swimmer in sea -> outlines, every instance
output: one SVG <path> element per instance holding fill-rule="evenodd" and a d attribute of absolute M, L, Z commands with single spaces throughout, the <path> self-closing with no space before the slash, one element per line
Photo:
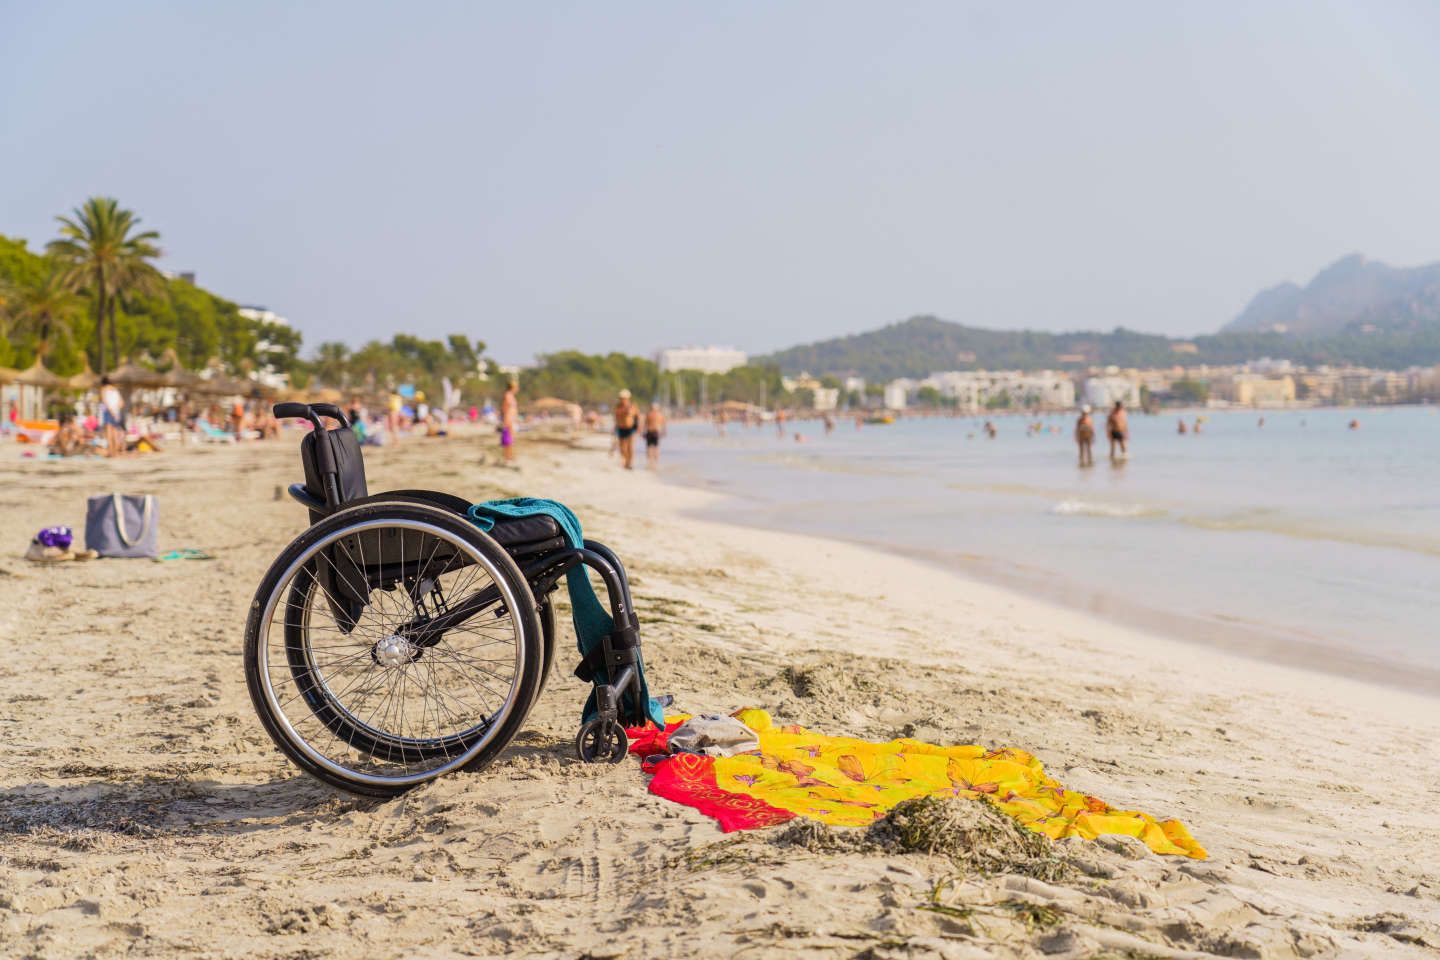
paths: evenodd
<path fill-rule="evenodd" d="M 1088 403 L 1081 407 L 1081 413 L 1076 423 L 1075 432 L 1075 438 L 1079 453 L 1079 467 L 1093 466 L 1093 443 L 1095 431 L 1091 413 L 1092 408 Z"/>
<path fill-rule="evenodd" d="M 1120 455 L 1119 460 L 1128 458 L 1127 442 L 1128 436 L 1128 418 L 1122 401 L 1117 400 L 1107 418 L 1107 431 L 1110 443 L 1110 460 L 1116 460 L 1116 449 L 1118 445 Z"/>
<path fill-rule="evenodd" d="M 619 392 L 617 402 L 614 409 L 614 421 L 616 437 L 624 468 L 628 470 L 633 468 L 634 447 L 634 436 L 639 427 L 639 414 L 636 406 L 631 399 L 631 392 L 627 389 L 623 389 Z"/>

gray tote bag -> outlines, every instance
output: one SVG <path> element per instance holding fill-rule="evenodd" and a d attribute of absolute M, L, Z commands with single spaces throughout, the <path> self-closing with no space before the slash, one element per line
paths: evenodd
<path fill-rule="evenodd" d="M 85 530 L 86 548 L 95 550 L 103 557 L 152 558 L 157 556 L 158 503 L 153 495 L 125 495 L 114 493 L 88 497 Z"/>

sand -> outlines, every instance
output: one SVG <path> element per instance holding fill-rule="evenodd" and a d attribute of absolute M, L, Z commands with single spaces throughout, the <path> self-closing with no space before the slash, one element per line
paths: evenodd
<path fill-rule="evenodd" d="M 630 566 L 653 686 L 691 712 L 754 705 L 824 732 L 1017 746 L 1035 753 L 1061 782 L 1119 805 L 1184 820 L 1212 855 L 1206 863 L 1152 855 L 1131 841 L 1058 844 L 1067 872 L 1061 880 L 967 873 L 946 857 L 829 845 L 781 828 L 726 836 L 697 812 L 650 796 L 637 764 L 582 766 L 571 755 L 583 687 L 564 662 L 522 734 L 489 770 L 449 777 L 390 802 L 357 801 L 306 779 L 284 761 L 256 721 L 244 687 L 240 649 L 246 608 L 268 562 L 304 525 L 303 511 L 278 492 L 299 473 L 292 433 L 280 442 L 191 449 L 119 462 L 33 462 L 0 450 L 0 735 L 0 956 L 405 957 L 528 955 L 561 957 L 1428 956 L 1440 949 L 1439 699 L 1257 661 L 1135 632 L 911 560 L 853 545 L 693 520 L 712 495 L 618 469 L 602 450 L 526 444 L 520 472 L 480 464 L 482 439 L 415 440 L 369 455 L 372 489 L 427 485 L 479 499 L 522 492 L 564 499 Z M 105 561 L 40 568 L 19 558 L 30 535 L 43 524 L 83 524 L 84 496 L 114 489 L 160 495 L 162 548 L 204 547 L 215 561 Z"/>

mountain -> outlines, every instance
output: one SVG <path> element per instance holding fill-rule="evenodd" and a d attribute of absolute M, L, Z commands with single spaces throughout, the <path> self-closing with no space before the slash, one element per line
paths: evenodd
<path fill-rule="evenodd" d="M 1169 365 L 1177 357 L 1170 338 L 1120 329 L 1109 332 L 1054 333 L 1030 331 L 1002 331 L 968 326 L 930 316 L 918 316 L 870 332 L 794 347 L 755 360 L 777 365 L 786 372 L 808 371 L 817 374 L 855 374 L 876 382 L 901 377 L 923 377 L 936 370 L 1070 368 L 1113 363 L 1129 366 Z"/>
<path fill-rule="evenodd" d="M 1311 366 L 1351 364 L 1393 370 L 1440 364 L 1440 286 L 1426 286 L 1407 299 L 1391 300 L 1356 313 L 1333 335 L 1308 335 L 1298 332 L 1228 330 L 1183 341 L 1119 328 L 1109 332 L 1052 333 L 1031 331 L 1002 331 L 967 326 L 929 316 L 916 317 L 873 331 L 795 347 L 753 359 L 757 363 L 774 364 L 787 374 L 807 371 L 816 375 L 861 376 L 874 383 L 901 377 L 921 378 L 937 371 L 975 369 L 1079 369 L 1092 366 L 1153 367 L 1238 364 L 1261 358 L 1284 359 Z"/>
<path fill-rule="evenodd" d="M 1398 323 L 1440 324 L 1440 263 L 1400 269 L 1352 253 L 1322 270 L 1304 288 L 1288 282 L 1263 290 L 1255 296 L 1237 318 L 1223 328 L 1222 332 L 1274 332 L 1293 337 L 1322 338 L 1349 332 L 1361 332 L 1367 326 L 1392 327 Z"/>

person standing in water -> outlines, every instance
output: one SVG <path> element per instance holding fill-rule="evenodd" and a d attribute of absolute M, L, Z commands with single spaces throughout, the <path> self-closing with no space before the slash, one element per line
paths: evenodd
<path fill-rule="evenodd" d="M 500 438 L 502 450 L 502 461 L 505 466 L 515 467 L 514 443 L 518 424 L 518 382 L 512 379 L 508 381 L 501 405 L 500 418 Z"/>
<path fill-rule="evenodd" d="M 1095 430 L 1091 414 L 1092 407 L 1088 404 L 1082 406 L 1080 415 L 1076 423 L 1074 434 L 1078 449 L 1080 467 L 1093 466 L 1093 443 Z"/>
<path fill-rule="evenodd" d="M 666 430 L 666 423 L 665 418 L 658 404 L 652 403 L 649 407 L 644 419 L 644 436 L 646 447 L 647 463 L 652 468 L 659 463 L 660 441 Z"/>
<path fill-rule="evenodd" d="M 634 436 L 639 426 L 639 418 L 638 409 L 631 399 L 631 392 L 627 389 L 622 389 L 618 395 L 618 400 L 614 409 L 614 423 L 618 446 L 625 469 L 633 469 L 634 445 Z"/>
<path fill-rule="evenodd" d="M 1111 461 L 1116 460 L 1116 448 L 1118 444 L 1121 459 L 1128 459 L 1127 441 L 1128 437 L 1128 418 L 1122 401 L 1116 400 L 1107 418 L 1107 431 L 1110 443 L 1109 454 Z"/>

